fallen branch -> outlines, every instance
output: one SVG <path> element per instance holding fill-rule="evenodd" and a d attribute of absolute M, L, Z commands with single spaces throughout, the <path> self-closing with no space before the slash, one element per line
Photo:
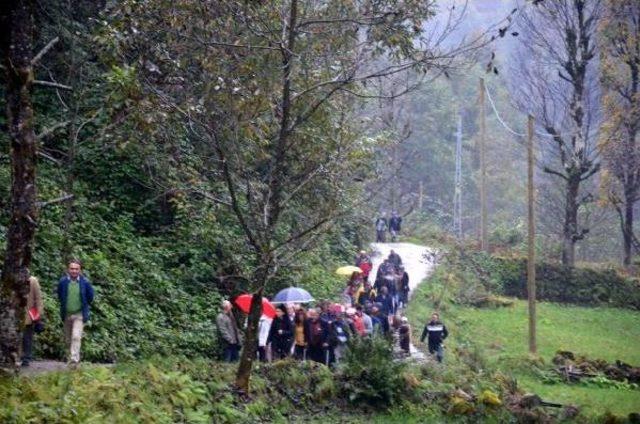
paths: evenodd
<path fill-rule="evenodd" d="M 37 207 L 41 209 L 51 205 L 68 201 L 74 198 L 74 194 L 67 194 L 67 195 L 47 201 L 38 202 L 36 203 Z"/>
<path fill-rule="evenodd" d="M 66 90 L 71 91 L 73 90 L 73 87 L 66 85 L 54 82 L 41 80 L 34 80 L 33 83 L 35 85 L 43 86 Z"/>

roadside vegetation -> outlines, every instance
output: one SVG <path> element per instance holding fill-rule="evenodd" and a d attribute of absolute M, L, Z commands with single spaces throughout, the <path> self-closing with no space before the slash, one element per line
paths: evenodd
<path fill-rule="evenodd" d="M 629 364 L 636 367 L 640 364 L 640 336 L 637 280 L 619 273 L 613 268 L 577 268 L 571 273 L 554 264 L 538 263 L 539 297 L 543 299 L 538 305 L 538 357 L 530 357 L 527 347 L 527 302 L 512 295 L 526 296 L 525 261 L 513 253 L 502 251 L 499 257 L 481 253 L 446 242 L 439 252 L 440 263 L 433 274 L 415 290 L 408 311 L 409 320 L 413 323 L 413 337 L 418 338 L 425 321 L 434 309 L 440 311 L 451 335 L 446 344 L 447 367 L 455 367 L 464 362 L 489 378 L 496 373 L 507 376 L 523 391 L 537 394 L 545 401 L 578 407 L 585 418 L 597 421 L 618 418 L 622 420 L 640 411 L 640 386 L 635 382 L 613 380 L 599 371 L 596 377 L 569 383 L 555 371 L 560 365 L 553 360 L 558 351 L 571 352 L 579 360 Z M 571 293 L 564 303 L 543 301 L 546 297 L 555 300 L 561 292 Z M 567 286 L 580 286 L 572 291 L 565 291 Z"/>

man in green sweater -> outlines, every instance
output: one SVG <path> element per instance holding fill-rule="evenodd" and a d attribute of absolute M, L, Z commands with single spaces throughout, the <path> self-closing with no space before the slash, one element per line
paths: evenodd
<path fill-rule="evenodd" d="M 84 324 L 90 319 L 90 313 L 89 306 L 93 302 L 94 294 L 93 288 L 90 283 L 81 273 L 81 263 L 77 260 L 71 260 L 68 265 L 67 274 L 61 278 L 58 284 L 58 296 L 60 303 L 60 315 L 64 325 L 65 340 L 68 351 L 68 359 L 71 365 L 76 366 L 80 360 L 81 339 L 82 339 Z"/>

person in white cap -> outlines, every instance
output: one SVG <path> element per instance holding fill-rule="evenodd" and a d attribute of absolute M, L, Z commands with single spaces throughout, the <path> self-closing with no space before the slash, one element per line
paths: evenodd
<path fill-rule="evenodd" d="M 407 317 L 403 316 L 401 319 L 401 324 L 399 328 L 399 341 L 400 347 L 406 354 L 410 354 L 411 334 L 411 329 Z"/>

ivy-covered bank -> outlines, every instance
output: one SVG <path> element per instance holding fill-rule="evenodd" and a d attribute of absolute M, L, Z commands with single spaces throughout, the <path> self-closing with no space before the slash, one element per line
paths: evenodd
<path fill-rule="evenodd" d="M 222 298 L 239 294 L 247 290 L 247 282 L 237 276 L 253 265 L 239 230 L 229 218 L 229 212 L 205 201 L 191 206 L 177 198 L 166 203 L 155 198 L 155 190 L 125 188 L 126 184 L 117 176 L 126 169 L 142 180 L 145 175 L 130 161 L 104 155 L 86 158 L 87 167 L 110 167 L 114 174 L 110 180 L 93 179 L 93 174 L 78 176 L 74 204 L 53 204 L 42 209 L 36 240 L 31 273 L 40 279 L 45 305 L 45 331 L 36 338 L 36 358 L 63 358 L 63 339 L 56 290 L 57 281 L 66 270 L 66 261 L 74 256 L 83 262 L 83 269 L 97 290 L 90 323 L 85 329 L 87 334 L 83 341 L 83 361 L 109 362 L 143 358 L 154 354 L 214 357 L 218 354 L 214 322 Z M 345 221 L 338 225 L 311 251 L 301 253 L 292 267 L 278 274 L 267 289 L 268 295 L 289 284 L 302 285 L 320 299 L 333 295 L 342 283 L 332 272 L 335 266 L 351 259 L 359 229 L 358 224 Z M 59 194 L 55 185 L 61 181 L 55 169 L 45 164 L 42 170 L 41 198 L 53 198 Z M 9 178 L 5 164 L 0 164 L 0 199 L 6 198 Z M 8 208 L 0 210 L 0 233 L 4 233 L 8 218 Z"/>

